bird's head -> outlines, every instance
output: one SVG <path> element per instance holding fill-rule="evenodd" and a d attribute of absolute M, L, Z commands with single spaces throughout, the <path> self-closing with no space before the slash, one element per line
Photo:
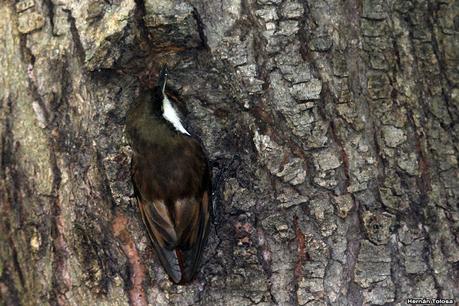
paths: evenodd
<path fill-rule="evenodd" d="M 153 90 L 152 102 L 153 104 L 153 110 L 154 114 L 163 120 L 166 120 L 176 131 L 186 135 L 190 135 L 183 126 L 181 122 L 180 118 L 173 104 L 167 96 L 165 92 L 168 74 L 168 69 L 165 64 L 161 69 L 157 83 Z"/>
<path fill-rule="evenodd" d="M 161 70 L 158 79 L 154 88 L 153 89 L 153 94 L 151 98 L 152 100 L 153 112 L 158 116 L 162 116 L 164 112 L 164 107 L 165 101 L 163 100 L 167 99 L 165 92 L 168 74 L 168 70 L 167 66 L 164 65 Z"/>
<path fill-rule="evenodd" d="M 168 74 L 168 69 L 166 65 L 164 65 L 161 70 L 159 76 L 156 86 L 161 92 L 163 94 L 164 94 L 167 80 Z"/>

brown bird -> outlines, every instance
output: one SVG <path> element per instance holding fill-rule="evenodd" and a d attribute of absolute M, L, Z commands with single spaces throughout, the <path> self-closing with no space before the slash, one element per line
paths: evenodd
<path fill-rule="evenodd" d="M 211 192 L 211 179 L 207 159 L 199 142 L 193 138 L 183 126 L 177 113 L 165 92 L 167 73 L 167 68 L 163 66 L 157 85 L 152 89 L 141 94 L 135 106 L 128 112 L 126 130 L 133 149 L 132 166 L 131 170 L 134 187 L 141 215 L 158 257 L 166 272 L 175 283 L 186 283 L 191 281 L 197 272 L 207 238 L 211 212 L 210 196 Z"/>

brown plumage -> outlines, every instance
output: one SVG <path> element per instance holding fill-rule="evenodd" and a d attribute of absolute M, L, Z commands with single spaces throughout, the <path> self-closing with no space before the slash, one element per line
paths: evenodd
<path fill-rule="evenodd" d="M 127 121 L 127 133 L 134 152 L 132 158 L 132 177 L 141 215 L 160 261 L 168 274 L 175 283 L 185 283 L 192 280 L 197 271 L 207 237 L 210 216 L 211 214 L 210 191 L 211 181 L 207 160 L 200 143 L 188 135 L 176 129 L 175 125 L 164 118 L 164 101 L 165 73 L 164 69 L 156 88 L 142 94 L 133 108 L 129 111 Z"/>

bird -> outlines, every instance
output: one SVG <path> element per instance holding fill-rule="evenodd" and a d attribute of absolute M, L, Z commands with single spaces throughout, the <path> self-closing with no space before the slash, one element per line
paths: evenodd
<path fill-rule="evenodd" d="M 132 148 L 131 175 L 135 194 L 142 219 L 159 260 L 172 281 L 177 284 L 185 284 L 191 282 L 197 274 L 208 235 L 212 212 L 211 197 L 211 176 L 207 156 L 201 143 L 186 130 L 175 107 L 165 91 L 168 74 L 168 67 L 163 65 L 158 80 L 154 88 L 145 89 L 139 96 L 127 115 L 126 132 Z"/>

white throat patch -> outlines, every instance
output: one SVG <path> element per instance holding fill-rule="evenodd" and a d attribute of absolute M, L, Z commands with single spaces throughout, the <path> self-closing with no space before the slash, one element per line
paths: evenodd
<path fill-rule="evenodd" d="M 164 93 L 163 106 L 163 117 L 168 121 L 174 126 L 176 130 L 184 134 L 190 135 L 183 126 L 177 113 L 170 101 Z"/>

